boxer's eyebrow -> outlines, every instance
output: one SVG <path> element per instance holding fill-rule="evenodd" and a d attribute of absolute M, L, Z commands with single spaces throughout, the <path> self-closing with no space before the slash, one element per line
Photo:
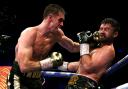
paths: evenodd
<path fill-rule="evenodd" d="M 60 22 L 63 22 L 64 20 L 65 19 L 61 18 L 57 20 Z"/>

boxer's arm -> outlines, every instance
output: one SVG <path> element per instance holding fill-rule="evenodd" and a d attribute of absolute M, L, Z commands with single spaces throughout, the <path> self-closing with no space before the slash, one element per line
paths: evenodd
<path fill-rule="evenodd" d="M 77 62 L 70 62 L 68 65 L 68 70 L 71 71 L 76 72 L 78 69 L 79 65 L 79 61 L 75 61 Z"/>
<path fill-rule="evenodd" d="M 76 72 L 79 66 L 79 61 L 73 62 L 66 62 L 64 61 L 62 65 L 58 67 L 58 70 L 65 71 L 67 71 Z"/>
<path fill-rule="evenodd" d="M 104 47 L 96 49 L 97 50 L 93 50 L 95 51 L 89 54 L 90 55 L 85 55 L 81 56 L 81 59 L 83 59 L 83 63 L 82 63 L 85 68 L 91 71 L 92 70 L 94 69 L 99 70 L 102 68 L 106 69 L 110 66 L 111 62 L 114 58 L 115 57 L 115 53 L 112 47 L 110 46 L 104 46 Z"/>
<path fill-rule="evenodd" d="M 90 41 L 91 37 L 92 39 L 92 33 L 89 31 L 83 32 L 85 31 L 77 33 L 77 36 L 79 40 L 80 46 L 80 56 L 82 56 L 88 54 L 89 54 L 90 50 L 90 45 L 89 47 L 90 43 L 89 45 Z"/>
<path fill-rule="evenodd" d="M 24 30 L 21 34 L 18 40 L 18 49 L 16 54 L 16 58 L 20 68 L 21 72 L 27 72 L 36 70 L 40 70 L 40 63 L 38 61 L 34 61 L 32 60 L 36 60 L 38 59 L 33 59 L 32 57 L 33 49 L 32 45 L 34 44 L 34 41 L 36 37 L 35 38 L 36 34 L 35 30 L 31 31 L 33 30 Z"/>
<path fill-rule="evenodd" d="M 65 35 L 61 29 L 59 29 L 60 36 L 58 38 L 58 42 L 62 47 L 66 49 L 70 52 L 79 52 L 80 50 L 79 43 L 78 42 L 74 42 L 73 40 L 66 36 Z"/>

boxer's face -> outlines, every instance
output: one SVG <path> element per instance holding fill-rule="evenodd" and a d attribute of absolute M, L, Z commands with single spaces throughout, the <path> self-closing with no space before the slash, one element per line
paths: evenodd
<path fill-rule="evenodd" d="M 57 23 L 57 27 L 60 28 L 63 26 L 64 16 L 64 14 L 63 13 L 59 13 L 59 15 L 57 17 L 57 21 L 56 21 Z"/>
<path fill-rule="evenodd" d="M 53 29 L 61 28 L 63 25 L 64 18 L 64 14 L 60 12 L 56 15 L 53 15 L 51 19 L 51 23 L 50 24 Z"/>
<path fill-rule="evenodd" d="M 104 41 L 109 41 L 113 40 L 114 36 L 114 28 L 110 25 L 112 24 L 101 24 L 99 29 L 100 37 L 101 41 L 106 42 Z"/>

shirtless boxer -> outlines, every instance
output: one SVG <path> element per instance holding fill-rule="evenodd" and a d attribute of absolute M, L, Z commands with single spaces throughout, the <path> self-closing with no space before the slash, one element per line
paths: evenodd
<path fill-rule="evenodd" d="M 47 57 L 49 54 L 49 52 L 55 43 L 57 43 L 61 45 L 62 47 L 66 49 L 70 52 L 79 52 L 80 49 L 79 44 L 80 43 L 74 42 L 64 34 L 64 32 L 60 29 L 63 24 L 63 22 L 65 18 L 65 13 L 64 9 L 60 6 L 55 4 L 50 4 L 45 8 L 43 16 L 43 21 L 38 25 L 33 27 L 29 27 L 22 31 L 15 48 L 15 59 L 13 67 L 12 65 L 12 70 L 11 70 L 8 82 L 8 87 L 11 89 L 42 89 L 41 72 L 41 70 L 45 70 L 53 67 L 60 66 L 62 63 L 62 57 L 61 53 L 55 52 L 52 53 L 51 55 L 52 56 L 47 58 Z"/>
<path fill-rule="evenodd" d="M 90 47 L 90 42 L 89 40 L 91 36 L 87 33 L 89 32 L 81 32 L 77 34 L 79 38 L 80 44 L 80 60 L 77 62 L 69 62 L 71 63 L 66 62 L 62 63 L 66 65 L 62 66 L 60 66 L 60 69 L 71 71 L 76 71 L 76 74 L 79 74 L 71 77 L 69 81 L 67 87 L 66 85 L 66 89 L 97 89 L 97 86 L 99 81 L 101 77 L 106 71 L 109 67 L 110 67 L 111 63 L 115 57 L 115 50 L 113 45 L 114 39 L 118 36 L 118 32 L 120 28 L 119 25 L 119 24 L 115 19 L 111 18 L 106 18 L 101 22 L 100 27 L 98 32 L 99 34 L 99 39 L 97 41 L 101 44 L 97 46 L 99 47 L 94 48 Z"/>

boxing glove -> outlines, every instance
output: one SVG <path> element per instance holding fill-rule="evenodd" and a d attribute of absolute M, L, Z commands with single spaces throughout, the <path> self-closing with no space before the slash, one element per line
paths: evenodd
<path fill-rule="evenodd" d="M 40 61 L 41 69 L 44 70 L 54 67 L 57 67 L 63 64 L 63 58 L 61 53 L 57 52 L 53 52 L 50 57 L 49 57 L 45 59 Z"/>
<path fill-rule="evenodd" d="M 99 43 L 100 39 L 100 36 L 98 31 L 96 31 L 93 33 L 90 32 L 92 31 L 87 31 L 85 32 L 80 32 L 77 34 L 78 40 L 79 38 L 80 48 L 80 54 L 81 56 L 85 54 L 89 54 L 89 48 L 92 47 L 92 48 L 96 47 L 100 45 Z"/>
<path fill-rule="evenodd" d="M 100 38 L 99 31 L 95 31 L 94 33 L 91 33 L 91 31 L 87 31 L 85 32 L 81 32 L 77 33 L 77 37 L 79 38 L 79 42 L 80 44 L 85 43 L 90 43 L 95 42 L 98 41 L 96 42 L 100 41 Z"/>
<path fill-rule="evenodd" d="M 85 32 L 81 32 L 77 33 L 77 36 L 79 40 L 80 46 L 80 56 L 87 54 L 89 54 L 89 43 L 92 38 L 93 35 L 92 35 L 91 31 L 87 31 Z"/>
<path fill-rule="evenodd" d="M 99 31 L 95 31 L 93 34 L 93 40 L 97 42 L 101 41 L 100 40 L 100 36 Z"/>
<path fill-rule="evenodd" d="M 92 31 L 88 31 L 84 32 L 85 31 L 77 33 L 77 38 L 78 36 L 79 42 L 80 44 L 85 43 L 89 43 L 92 36 L 93 36 L 91 32 Z"/>

